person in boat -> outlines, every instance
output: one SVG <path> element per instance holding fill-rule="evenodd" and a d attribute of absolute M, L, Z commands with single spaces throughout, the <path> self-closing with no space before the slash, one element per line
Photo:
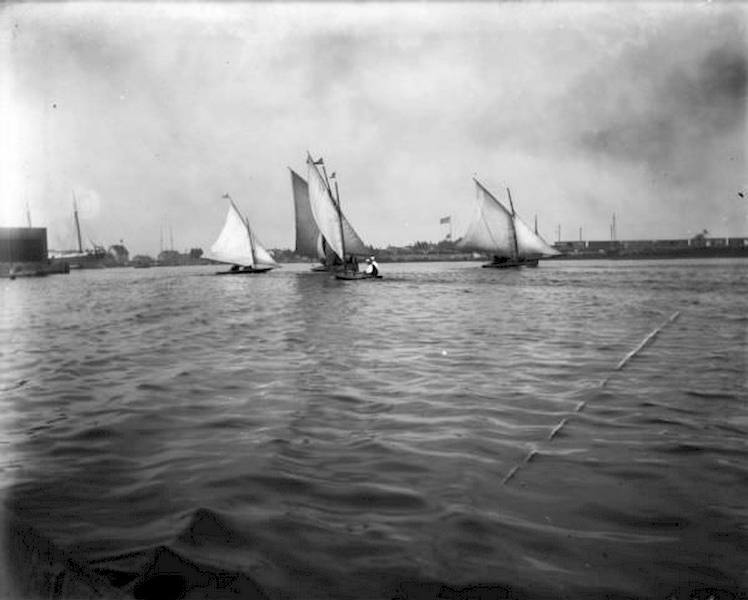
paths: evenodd
<path fill-rule="evenodd" d="M 366 259 L 367 265 L 365 272 L 368 275 L 372 277 L 377 277 L 379 274 L 379 268 L 374 256 L 372 256 Z"/>
<path fill-rule="evenodd" d="M 240 270 L 240 265 L 236 264 L 235 264 L 231 267 L 230 271 L 232 272 L 236 272 Z"/>

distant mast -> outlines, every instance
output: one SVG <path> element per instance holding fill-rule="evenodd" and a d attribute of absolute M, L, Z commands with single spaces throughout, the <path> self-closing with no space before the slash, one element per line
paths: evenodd
<path fill-rule="evenodd" d="M 33 227 L 32 226 L 31 215 L 29 205 L 27 201 L 26 206 L 27 223 L 29 228 Z"/>
<path fill-rule="evenodd" d="M 74 192 L 73 190 L 74 212 L 74 217 L 77 235 L 78 246 L 78 250 L 81 254 L 83 251 L 82 246 L 82 242 L 80 229 L 79 220 L 77 208 L 77 204 Z"/>

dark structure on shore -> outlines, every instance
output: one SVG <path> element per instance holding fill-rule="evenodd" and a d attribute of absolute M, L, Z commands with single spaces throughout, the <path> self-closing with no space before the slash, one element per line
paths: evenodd
<path fill-rule="evenodd" d="M 22 228 L 0 227 L 0 263 L 39 262 L 47 260 L 47 235 L 46 228 Z"/>
<path fill-rule="evenodd" d="M 39 276 L 54 273 L 64 273 L 69 271 L 69 267 L 65 264 L 51 261 L 48 257 L 47 240 L 47 228 L 15 227 L 0 227 L 0 277 L 8 277 Z"/>

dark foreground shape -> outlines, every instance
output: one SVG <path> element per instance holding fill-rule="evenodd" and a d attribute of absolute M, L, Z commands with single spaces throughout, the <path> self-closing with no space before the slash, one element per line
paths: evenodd
<path fill-rule="evenodd" d="M 217 599 L 268 600 L 267 596 L 253 579 L 242 573 L 191 560 L 184 554 L 166 546 L 113 558 L 109 568 L 85 564 L 72 558 L 69 553 L 59 548 L 50 540 L 10 512 L 0 508 L 0 598 L 16 599 L 75 600 L 103 599 L 112 600 L 136 598 L 140 600 Z M 198 511 L 188 531 L 179 537 L 189 545 L 184 550 L 189 553 L 190 545 L 199 546 L 217 537 L 222 540 L 226 533 L 221 523 L 207 511 Z M 119 559 L 126 565 L 138 565 L 135 570 L 111 568 Z"/>
<path fill-rule="evenodd" d="M 505 261 L 495 261 L 482 265 L 482 268 L 495 268 L 500 269 L 526 267 L 538 267 L 538 259 L 509 259 Z"/>
<path fill-rule="evenodd" d="M 226 271 L 219 271 L 215 273 L 218 275 L 240 275 L 255 274 L 264 273 L 269 271 L 274 267 L 246 267 L 241 269 L 234 269 Z"/>
<path fill-rule="evenodd" d="M 240 573 L 205 566 L 188 560 L 167 547 L 161 546 L 155 549 L 153 559 L 135 583 L 133 589 L 133 597 L 140 600 L 171 600 L 195 598 L 239 598 L 249 600 L 267 600 L 267 596 L 262 591 L 250 578 Z"/>
<path fill-rule="evenodd" d="M 0 526 L 2 533 L 0 553 L 0 598 L 89 599 L 118 599 L 131 597 L 112 585 L 109 581 L 73 559 L 29 525 L 23 522 L 13 515 L 0 509 Z"/>
<path fill-rule="evenodd" d="M 462 588 L 454 588 L 440 583 L 418 582 L 402 582 L 392 600 L 522 600 L 527 598 L 526 594 L 520 590 L 498 585 L 475 585 Z"/>

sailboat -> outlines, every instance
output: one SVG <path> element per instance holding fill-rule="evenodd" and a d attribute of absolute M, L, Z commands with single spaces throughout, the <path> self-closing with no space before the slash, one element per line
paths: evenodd
<path fill-rule="evenodd" d="M 92 243 L 93 248 L 84 249 L 82 239 L 81 230 L 75 193 L 73 191 L 73 214 L 77 240 L 77 250 L 49 251 L 49 258 L 57 260 L 62 260 L 66 261 L 71 269 L 100 268 L 107 266 L 110 259 L 109 254 L 103 246 Z"/>
<path fill-rule="evenodd" d="M 329 251 L 326 260 L 328 265 L 340 265 L 332 267 L 336 272 L 336 278 L 349 280 L 382 278 L 358 271 L 358 257 L 370 254 L 370 252 L 357 233 L 342 213 L 337 180 L 335 180 L 335 195 L 328 181 L 336 176 L 328 177 L 323 160 L 314 161 L 309 153 L 307 159 L 308 171 L 308 196 L 312 215 L 321 235 L 323 244 Z"/>
<path fill-rule="evenodd" d="M 215 242 L 206 257 L 213 261 L 233 265 L 230 270 L 216 272 L 220 275 L 229 274 L 246 274 L 263 273 L 279 266 L 270 254 L 258 241 L 250 226 L 248 219 L 241 214 L 233 200 L 228 194 L 222 196 L 229 200 L 229 208 L 224 226 Z"/>
<path fill-rule="evenodd" d="M 491 253 L 493 257 L 492 262 L 482 265 L 485 268 L 515 268 L 523 266 L 536 267 L 540 258 L 561 254 L 545 242 L 537 232 L 533 232 L 515 212 L 509 188 L 507 190 L 509 209 L 503 204 L 474 177 L 478 207 L 477 215 L 470 223 L 465 234 L 456 244 L 460 248 Z"/>

